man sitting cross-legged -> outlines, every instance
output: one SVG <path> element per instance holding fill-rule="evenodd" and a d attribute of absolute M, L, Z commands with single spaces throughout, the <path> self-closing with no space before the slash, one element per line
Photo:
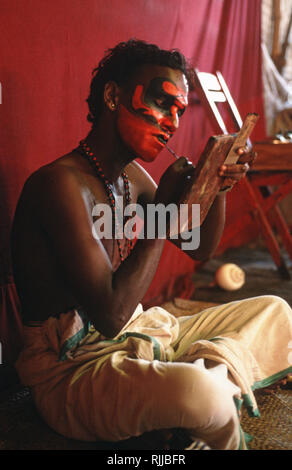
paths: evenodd
<path fill-rule="evenodd" d="M 16 364 L 21 381 L 31 388 L 37 408 L 49 425 L 62 435 L 81 440 L 122 440 L 148 431 L 181 428 L 202 439 L 213 449 L 236 449 L 243 445 L 236 404 L 243 397 L 256 414 L 251 388 L 272 376 L 275 380 L 289 371 L 288 344 L 292 337 L 292 311 L 285 301 L 275 296 L 266 296 L 235 302 L 205 310 L 196 315 L 177 318 L 158 306 L 144 312 L 140 303 L 153 279 L 166 238 L 139 238 L 134 246 L 128 238 L 102 237 L 95 229 L 95 211 L 100 205 L 110 208 L 110 225 L 116 227 L 118 197 L 125 206 L 137 203 L 146 211 L 149 204 L 178 204 L 194 168 L 186 158 L 181 157 L 166 170 L 157 187 L 149 175 L 136 161 L 137 156 L 145 162 L 153 162 L 177 129 L 181 118 L 188 104 L 188 94 L 192 81 L 192 71 L 182 54 L 177 51 L 166 51 L 145 42 L 132 40 L 118 45 L 107 53 L 94 73 L 88 100 L 92 129 L 78 147 L 68 154 L 39 169 L 26 182 L 16 210 L 12 234 L 12 249 L 15 281 L 21 302 L 25 344 Z M 194 259 L 206 259 L 214 253 L 224 228 L 225 210 L 225 192 L 220 190 L 202 226 L 199 247 L 186 252 Z M 242 148 L 239 164 L 220 167 L 223 188 L 231 187 L 244 176 L 254 155 Z M 179 246 L 182 240 L 171 240 Z"/>

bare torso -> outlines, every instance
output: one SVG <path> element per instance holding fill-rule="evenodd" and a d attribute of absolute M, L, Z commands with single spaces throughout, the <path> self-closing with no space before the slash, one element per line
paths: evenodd
<path fill-rule="evenodd" d="M 78 300 L 75 298 L 74 291 L 67 281 L 67 277 L 58 256 L 54 242 L 43 227 L 38 214 L 42 209 L 39 198 L 42 187 L 40 175 L 48 171 L 52 173 L 59 171 L 62 165 L 62 171 L 73 172 L 79 184 L 81 197 L 83 198 L 90 218 L 94 205 L 100 202 L 108 204 L 107 198 L 102 181 L 98 178 L 83 157 L 75 151 L 38 170 L 27 182 L 19 201 L 15 216 L 12 234 L 12 244 L 13 266 L 15 280 L 22 307 L 22 315 L 24 323 L 31 321 L 43 321 L 51 315 L 58 314 L 79 306 Z M 130 182 L 131 202 L 137 201 L 139 190 L 139 181 L 145 177 L 134 161 L 126 169 Z M 103 239 L 102 242 L 112 266 L 114 272 L 119 265 L 119 254 L 116 241 L 112 239 Z M 121 177 L 116 186 L 116 195 L 123 195 L 123 183 Z M 78 269 L 78 253 L 76 253 L 76 269 Z M 59 226 L 60 236 L 62 236 L 62 226 Z M 70 193 L 66 196 L 70 198 Z"/>

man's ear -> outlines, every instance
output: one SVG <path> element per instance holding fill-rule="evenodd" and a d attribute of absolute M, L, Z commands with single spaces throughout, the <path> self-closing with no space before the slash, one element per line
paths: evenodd
<path fill-rule="evenodd" d="M 116 82 L 112 81 L 110 81 L 105 84 L 104 91 L 104 101 L 106 106 L 112 111 L 116 109 L 119 102 L 120 89 Z"/>

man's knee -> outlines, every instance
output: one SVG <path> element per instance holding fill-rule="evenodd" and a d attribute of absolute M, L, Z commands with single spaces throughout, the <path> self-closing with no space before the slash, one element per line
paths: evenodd
<path fill-rule="evenodd" d="M 281 297 L 276 295 L 269 294 L 267 295 L 263 295 L 255 298 L 255 299 L 259 299 L 267 303 L 267 304 L 276 305 L 282 305 L 285 307 L 286 307 L 290 308 L 288 302 L 287 304 L 286 300 Z"/>
<path fill-rule="evenodd" d="M 292 313 L 292 311 L 290 306 L 287 302 L 286 300 L 281 297 L 274 295 L 265 295 L 260 297 L 259 297 L 265 304 L 269 311 L 269 309 L 270 309 L 275 312 L 281 312 L 287 314 L 289 317 Z"/>
<path fill-rule="evenodd" d="M 240 393 L 240 390 L 228 380 L 226 366 L 222 365 L 210 369 L 206 369 L 202 360 L 200 360 L 199 366 L 195 364 L 185 364 L 177 370 L 174 378 L 170 380 L 171 386 L 176 388 L 176 407 L 180 412 L 183 427 L 202 429 L 207 428 L 219 428 L 223 426 L 232 419 L 236 419 L 236 408 L 233 399 L 234 394 Z"/>

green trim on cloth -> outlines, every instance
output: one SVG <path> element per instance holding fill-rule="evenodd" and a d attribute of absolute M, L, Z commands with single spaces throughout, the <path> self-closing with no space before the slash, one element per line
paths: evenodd
<path fill-rule="evenodd" d="M 124 332 L 118 339 L 114 340 L 106 340 L 103 342 L 116 343 L 121 343 L 127 339 L 129 337 L 134 337 L 142 339 L 149 342 L 152 342 L 153 348 L 153 352 L 154 360 L 160 360 L 161 358 L 161 348 L 160 344 L 156 338 L 152 336 L 140 333 L 134 332 Z"/>
<path fill-rule="evenodd" d="M 240 410 L 243 403 L 243 400 L 235 396 L 233 398 L 237 411 L 239 412 L 239 410 Z"/>
<path fill-rule="evenodd" d="M 78 313 L 84 324 L 83 328 L 82 328 L 74 335 L 66 340 L 63 344 L 60 349 L 59 356 L 59 361 L 65 361 L 67 358 L 67 352 L 69 351 L 83 339 L 88 333 L 91 323 L 87 318 L 86 314 L 80 309 L 77 309 Z"/>
<path fill-rule="evenodd" d="M 161 346 L 156 338 L 145 334 L 133 332 L 124 332 L 119 338 L 111 340 L 103 340 L 103 343 L 118 344 L 123 342 L 129 337 L 134 337 L 139 338 L 152 343 L 154 360 L 161 360 Z M 65 361 L 67 358 L 67 353 L 83 339 L 88 333 L 91 324 L 88 320 L 84 325 L 84 327 L 71 337 L 67 339 L 60 349 L 59 357 L 59 361 Z M 83 316 L 82 312 L 78 312 L 82 318 L 83 320 Z"/>
<path fill-rule="evenodd" d="M 278 381 L 282 379 L 290 373 L 292 373 L 292 366 L 287 368 L 261 380 L 254 382 L 251 386 L 252 391 L 260 389 L 265 388 L 272 385 Z M 244 405 L 247 410 L 249 417 L 260 417 L 260 413 L 259 408 L 253 409 L 253 403 L 250 396 L 247 394 L 242 394 L 243 402 Z M 222 337 L 214 337 L 208 340 L 219 344 L 221 339 L 222 341 Z M 236 407 L 239 410 L 241 406 L 240 400 L 234 398 Z"/>
<path fill-rule="evenodd" d="M 241 424 L 239 424 L 240 441 L 239 443 L 238 450 L 249 450 L 248 445 L 248 444 L 253 438 L 253 436 L 245 432 L 242 428 Z M 233 399 L 234 402 L 236 407 L 239 418 L 240 420 L 240 411 L 241 407 L 244 402 L 244 400 L 240 399 L 239 398 L 234 396 Z M 251 402 L 250 398 L 248 397 L 250 402 Z"/>
<path fill-rule="evenodd" d="M 67 353 L 77 344 L 88 334 L 89 325 L 87 324 L 73 336 L 71 337 L 67 340 L 65 342 L 62 346 L 60 350 L 59 357 L 59 361 L 65 361 L 67 358 Z"/>
<path fill-rule="evenodd" d="M 248 394 L 242 394 L 243 402 L 249 416 L 252 417 L 259 417 L 260 415 L 259 409 L 258 408 L 254 409 L 253 410 L 254 404 L 252 400 Z"/>
<path fill-rule="evenodd" d="M 282 379 L 290 373 L 292 372 L 292 366 L 289 367 L 264 379 L 260 381 L 255 382 L 252 386 L 252 390 L 255 390 L 267 387 L 277 382 L 277 381 Z"/>
<path fill-rule="evenodd" d="M 254 437 L 251 435 L 245 432 L 244 433 L 245 441 L 247 444 L 252 441 Z"/>
<path fill-rule="evenodd" d="M 246 437 L 246 433 L 243 430 L 241 426 L 242 425 L 239 425 L 239 429 L 240 439 L 239 444 L 237 450 L 248 450 L 247 444 L 250 440 L 249 438 L 249 441 Z"/>

